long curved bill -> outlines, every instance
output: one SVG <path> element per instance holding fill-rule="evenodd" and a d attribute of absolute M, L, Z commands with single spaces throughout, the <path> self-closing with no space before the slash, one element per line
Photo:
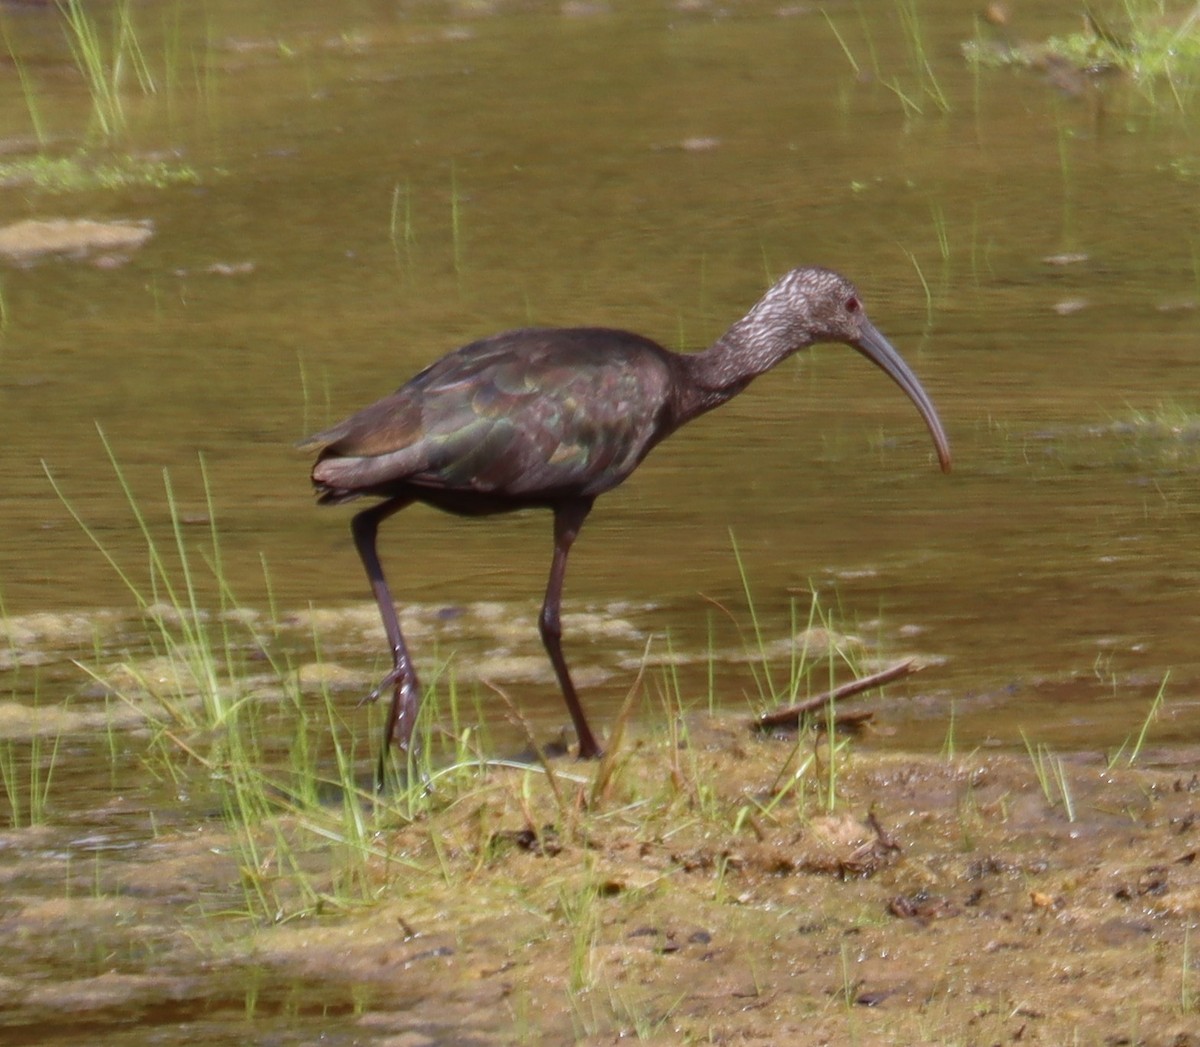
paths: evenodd
<path fill-rule="evenodd" d="M 951 455 L 948 441 L 935 408 L 917 378 L 894 347 L 864 316 L 861 321 L 861 334 L 859 341 L 848 343 L 882 369 L 904 391 L 920 412 L 932 437 L 943 473 L 951 469 Z"/>

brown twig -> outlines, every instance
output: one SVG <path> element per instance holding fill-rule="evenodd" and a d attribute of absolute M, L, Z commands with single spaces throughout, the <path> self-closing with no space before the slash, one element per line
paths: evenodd
<path fill-rule="evenodd" d="M 872 689 L 919 670 L 914 659 L 909 658 L 868 676 L 852 681 L 801 702 L 762 715 L 751 723 L 756 730 L 764 730 L 780 727 L 794 727 L 805 714 L 814 712 L 830 704 Z M 853 718 L 862 719 L 862 714 L 856 714 Z"/>

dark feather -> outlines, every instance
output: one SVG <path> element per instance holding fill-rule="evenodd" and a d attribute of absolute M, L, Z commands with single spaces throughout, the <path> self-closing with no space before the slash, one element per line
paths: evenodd
<path fill-rule="evenodd" d="M 392 496 L 400 494 L 437 502 L 441 492 L 517 499 L 526 504 L 539 504 L 566 496 L 593 496 L 623 481 L 665 432 L 663 425 L 672 376 L 670 355 L 654 342 L 626 332 L 592 329 L 522 329 L 472 343 L 436 361 L 400 389 L 306 442 L 322 448 L 312 476 L 323 501 L 343 501 L 361 494 Z"/>

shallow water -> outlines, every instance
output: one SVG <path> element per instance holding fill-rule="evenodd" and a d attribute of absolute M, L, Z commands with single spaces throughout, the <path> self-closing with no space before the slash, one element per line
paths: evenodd
<path fill-rule="evenodd" d="M 735 707 L 758 696 L 750 671 L 733 656 L 750 628 L 734 540 L 768 641 L 787 636 L 812 587 L 878 660 L 915 652 L 929 667 L 888 692 L 878 744 L 937 750 L 953 722 L 956 745 L 1022 745 L 1022 733 L 1060 749 L 1109 750 L 1137 732 L 1166 674 L 1166 707 L 1148 735 L 1155 760 L 1178 761 L 1200 726 L 1196 530 L 1200 429 L 1196 421 L 1198 234 L 1194 121 L 1114 80 L 1067 96 L 1036 72 L 970 71 L 958 54 L 975 25 L 961 4 L 921 4 L 924 45 L 952 109 L 943 115 L 923 91 L 895 12 L 828 11 L 862 70 L 857 75 L 820 13 L 773 4 L 407 4 L 140 6 L 135 14 L 160 90 L 148 99 L 128 90 L 130 133 L 114 153 L 153 154 L 194 168 L 200 184 L 59 194 L 22 185 L 0 187 L 4 217 L 150 221 L 155 235 L 125 258 L 55 258 L 1 268 L 0 407 L 5 421 L 0 596 L 13 625 L 5 669 L 18 740 L 23 706 L 102 711 L 95 683 L 73 661 L 103 671 L 149 652 L 133 596 L 58 500 L 45 471 L 149 601 L 144 541 L 95 428 L 101 427 L 155 536 L 172 543 L 162 470 L 168 470 L 205 608 L 221 604 L 208 569 L 210 516 L 220 536 L 220 570 L 243 609 L 294 624 L 312 609 L 345 609 L 332 631 L 348 707 L 383 664 L 384 645 L 347 532 L 348 511 L 313 509 L 299 438 L 396 386 L 440 352 L 491 331 L 532 323 L 626 326 L 681 348 L 708 344 L 786 267 L 813 261 L 842 269 L 858 281 L 871 316 L 922 376 L 954 444 L 954 473 L 941 476 L 912 405 L 856 354 L 826 346 L 802 355 L 657 450 L 628 484 L 601 500 L 571 558 L 567 645 L 597 725 L 609 723 L 646 643 L 681 654 L 684 697 L 706 704 L 712 651 L 720 698 Z M 415 508 L 387 524 L 382 549 L 400 603 L 415 605 L 414 651 L 424 671 L 456 651 L 464 681 L 484 657 L 533 721 L 548 731 L 565 719 L 532 627 L 551 549 L 545 513 L 468 523 Z M 12 6 L 3 13 L 13 48 L 24 56 L 49 152 L 69 157 L 83 140 L 87 102 L 51 11 Z M 63 816 L 83 816 L 113 784 L 108 750 L 82 721 L 68 729 L 52 797 Z M 16 69 L 0 66 L 0 161 L 32 133 Z M 439 623 L 496 601 L 524 629 L 438 636 Z M 1013 31 L 1034 38 L 1074 28 L 1072 5 L 1030 13 Z M 297 624 L 276 638 L 293 663 L 309 663 L 313 636 Z M 118 788 L 135 788 L 140 735 L 130 732 Z M 157 784 L 141 810 L 171 803 Z M 907 113 L 890 81 L 924 109 Z"/>
<path fill-rule="evenodd" d="M 709 342 L 787 265 L 816 260 L 853 273 L 873 315 L 922 375 L 953 437 L 955 473 L 939 476 L 912 406 L 856 355 L 828 347 L 805 354 L 656 452 L 630 484 L 601 501 L 570 564 L 569 599 L 660 604 L 654 624 L 687 648 L 699 647 L 710 604 L 741 601 L 730 532 L 741 550 L 760 615 L 778 623 L 791 593 L 813 584 L 854 623 L 874 623 L 883 643 L 943 659 L 920 685 L 943 700 L 988 695 L 978 727 L 964 702 L 962 728 L 1012 742 L 1014 720 L 1085 747 L 1124 734 L 1130 708 L 1105 700 L 1112 678 L 1158 681 L 1169 669 L 1179 718 L 1194 691 L 1196 610 L 1189 538 L 1195 517 L 1196 430 L 1125 424 L 1168 403 L 1188 408 L 1196 331 L 1195 198 L 1186 120 L 1116 85 L 1067 98 L 1032 73 L 971 72 L 955 53 L 971 30 L 954 6 L 924 11 L 923 37 L 953 111 L 909 116 L 876 74 L 854 74 L 822 17 L 770 7 L 415 7 L 386 12 L 365 4 L 334 18 L 308 4 L 278 22 L 221 6 L 179 17 L 181 45 L 146 13 L 144 50 L 174 73 L 160 97 L 131 102 L 132 148 L 171 151 L 200 173 L 201 186 L 58 196 L 21 187 L 5 189 L 11 214 L 149 219 L 156 235 L 118 269 L 54 259 L 4 272 L 6 318 L 0 369 L 9 467 L 1 583 L 7 613 L 128 607 L 131 597 L 56 499 L 41 462 L 119 562 L 139 578 L 141 539 L 94 428 L 101 425 L 151 524 L 164 527 L 163 468 L 201 544 L 207 514 L 196 456 L 204 455 L 222 546 L 222 568 L 242 605 L 265 607 L 264 558 L 277 608 L 361 601 L 366 590 L 339 511 L 310 511 L 305 459 L 290 442 L 393 387 L 439 352 L 480 334 L 532 321 L 623 325 L 684 347 Z M 451 604 L 539 597 L 550 546 L 543 515 L 466 524 L 418 508 L 389 524 L 384 540 L 399 600 Z M 66 153 L 85 118 L 50 14 L 11 11 L 10 32 L 40 57 L 37 104 L 54 149 Z M 837 23 L 860 63 L 919 97 L 906 46 L 886 13 L 877 24 Z M 1036 701 L 1036 683 L 1079 678 L 1079 702 Z M 29 115 L 17 95 L 3 113 L 10 135 L 28 134 Z M 623 692 L 621 681 L 588 696 L 598 715 Z M 522 699 L 558 711 L 551 687 Z"/>

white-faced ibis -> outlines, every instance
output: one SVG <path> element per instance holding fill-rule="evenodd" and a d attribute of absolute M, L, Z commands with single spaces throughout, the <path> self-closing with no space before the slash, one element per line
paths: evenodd
<path fill-rule="evenodd" d="M 655 446 L 687 422 L 723 404 L 790 355 L 817 342 L 839 342 L 852 346 L 885 371 L 913 401 L 930 430 L 943 471 L 950 467 L 949 445 L 931 401 L 900 355 L 866 317 L 856 287 L 834 271 L 816 267 L 791 270 L 707 350 L 681 355 L 635 333 L 603 328 L 527 328 L 484 338 L 441 357 L 393 393 L 303 443 L 320 451 L 311 475 L 321 504 L 336 504 L 369 495 L 383 500 L 353 516 L 352 535 L 373 589 L 392 651 L 393 667 L 370 696 L 373 700 L 390 687 L 393 693 L 382 753 L 393 743 L 408 752 L 418 708 L 420 688 L 376 549 L 378 527 L 385 518 L 417 501 L 458 515 L 479 516 L 541 506 L 554 512 L 554 553 L 539 622 L 541 636 L 577 732 L 580 758 L 602 753 L 579 701 L 561 647 L 560 605 L 568 554 L 597 496 L 622 483 Z"/>

